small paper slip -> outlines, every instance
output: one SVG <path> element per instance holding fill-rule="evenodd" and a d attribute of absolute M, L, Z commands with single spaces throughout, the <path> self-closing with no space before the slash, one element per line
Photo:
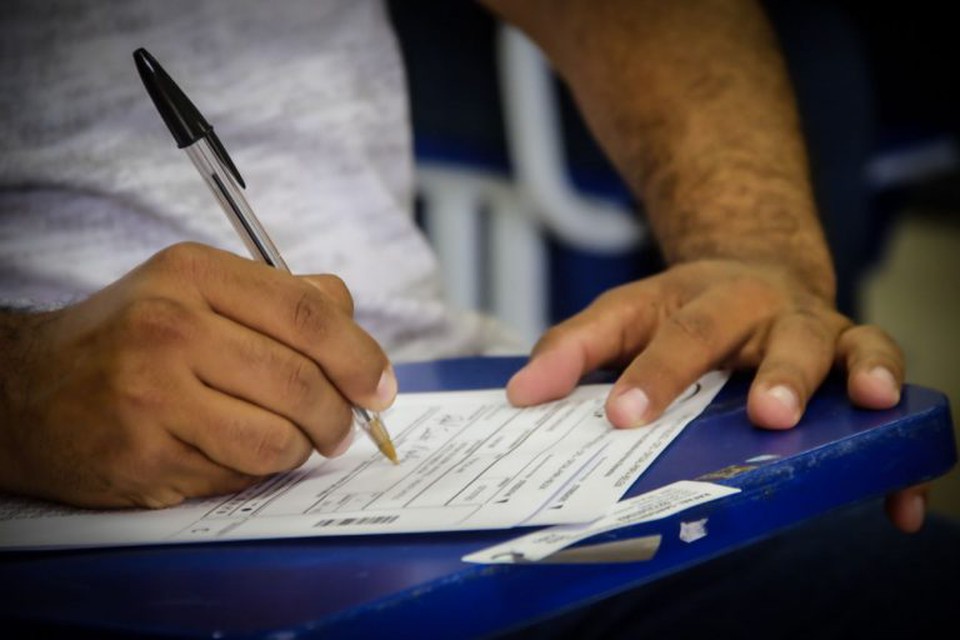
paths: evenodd
<path fill-rule="evenodd" d="M 691 420 L 701 413 L 727 381 L 728 373 L 717 371 L 704 375 L 653 424 L 638 429 L 613 429 L 602 410 L 611 385 L 583 385 L 565 399 L 521 409 L 508 404 L 503 389 L 399 395 L 392 408 L 381 414 L 393 436 L 401 463 L 393 466 L 368 439 L 361 438 L 341 457 L 326 460 L 316 454 L 299 469 L 275 476 L 238 494 L 190 501 L 170 509 L 91 511 L 20 499 L 0 499 L 0 549 L 130 545 L 292 537 L 448 531 L 505 528 L 521 525 L 590 522 L 607 512 Z"/>
<path fill-rule="evenodd" d="M 738 488 L 698 481 L 679 481 L 660 488 L 620 502 L 605 516 L 587 524 L 554 526 L 489 547 L 463 557 L 464 562 L 492 564 L 538 562 L 573 544 L 598 534 L 641 523 L 664 518 L 694 506 L 740 492 Z"/>

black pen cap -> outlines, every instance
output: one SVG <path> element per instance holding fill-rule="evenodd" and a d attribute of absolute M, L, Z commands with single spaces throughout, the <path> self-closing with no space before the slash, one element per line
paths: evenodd
<path fill-rule="evenodd" d="M 137 69 L 144 85 L 153 102 L 174 138 L 179 148 L 185 148 L 205 137 L 223 164 L 231 173 L 242 188 L 246 186 L 240 174 L 213 129 L 200 112 L 149 52 L 141 47 L 135 51 L 133 55 Z"/>
<path fill-rule="evenodd" d="M 133 54 L 138 72 L 148 93 L 175 140 L 179 148 L 187 147 L 212 131 L 212 127 L 151 54 L 143 48 L 139 48 Z"/>

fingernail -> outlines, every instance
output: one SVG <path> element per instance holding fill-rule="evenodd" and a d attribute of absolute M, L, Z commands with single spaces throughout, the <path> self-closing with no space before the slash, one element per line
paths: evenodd
<path fill-rule="evenodd" d="M 799 419 L 799 401 L 797 396 L 792 389 L 784 385 L 778 385 L 768 389 L 767 394 L 773 398 L 794 418 Z"/>
<path fill-rule="evenodd" d="M 346 453 L 354 441 L 355 430 L 352 426 L 346 435 L 328 457 L 338 457 Z"/>
<path fill-rule="evenodd" d="M 397 393 L 398 385 L 392 366 L 388 366 L 382 374 L 379 380 L 376 391 L 376 396 L 379 406 L 386 407 L 392 403 Z"/>
<path fill-rule="evenodd" d="M 891 396 L 895 398 L 895 402 L 899 402 L 900 392 L 896 379 L 892 373 L 887 368 L 880 366 L 876 366 L 868 371 L 867 375 L 884 387 Z"/>
<path fill-rule="evenodd" d="M 913 521 L 917 523 L 918 527 L 922 524 L 925 517 L 926 505 L 927 501 L 925 495 L 913 495 L 909 501 L 909 508 Z"/>
<path fill-rule="evenodd" d="M 618 421 L 629 426 L 642 426 L 645 422 L 644 417 L 649 407 L 649 399 L 645 393 L 639 388 L 629 388 L 614 399 L 611 407 L 617 415 Z"/>

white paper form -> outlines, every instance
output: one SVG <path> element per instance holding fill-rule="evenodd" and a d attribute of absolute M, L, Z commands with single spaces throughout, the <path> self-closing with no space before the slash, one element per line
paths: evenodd
<path fill-rule="evenodd" d="M 676 482 L 618 503 L 611 508 L 607 514 L 591 522 L 582 524 L 560 525 L 544 529 L 486 548 L 463 557 L 463 561 L 479 563 L 511 563 L 540 561 L 569 546 L 598 534 L 641 523 L 664 518 L 694 506 L 740 492 L 739 488 L 704 482 L 684 480 Z"/>
<path fill-rule="evenodd" d="M 614 430 L 605 419 L 602 407 L 611 385 L 583 385 L 563 400 L 521 409 L 509 405 L 502 390 L 401 394 L 392 408 L 382 414 L 396 445 L 401 464 L 393 466 L 366 438 L 358 438 L 347 454 L 333 460 L 314 456 L 298 470 L 278 475 L 233 496 L 189 501 L 177 507 L 157 511 L 139 510 L 88 511 L 14 499 L 0 500 L 0 548 L 122 545 L 287 537 L 504 528 L 527 524 L 581 523 L 602 516 L 692 419 L 703 410 L 727 380 L 726 372 L 708 372 L 656 422 L 640 429 Z"/>

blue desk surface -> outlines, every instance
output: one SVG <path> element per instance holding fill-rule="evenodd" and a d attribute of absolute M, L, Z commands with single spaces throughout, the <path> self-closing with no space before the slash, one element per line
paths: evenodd
<path fill-rule="evenodd" d="M 936 391 L 908 384 L 898 407 L 874 413 L 850 407 L 841 380 L 830 380 L 812 400 L 802 424 L 788 432 L 770 432 L 753 428 L 743 410 L 749 379 L 735 375 L 702 416 L 695 420 L 630 490 L 630 496 L 681 479 L 706 479 L 742 488 L 739 493 L 675 516 L 608 535 L 613 538 L 661 533 L 663 541 L 654 558 L 645 562 L 565 565 L 475 565 L 461 562 L 462 555 L 518 535 L 522 530 L 438 534 L 326 538 L 73 551 L 0 553 L 0 630 L 14 627 L 69 630 L 71 636 L 110 637 L 254 638 L 380 637 L 386 629 L 404 629 L 404 637 L 473 638 L 504 630 L 643 584 L 768 536 L 812 516 L 944 474 L 958 459 L 947 399 Z M 489 358 L 400 365 L 397 371 L 404 391 L 500 387 L 523 360 L 514 358 Z M 708 518 L 708 536 L 688 544 L 677 537 L 680 520 Z"/>

